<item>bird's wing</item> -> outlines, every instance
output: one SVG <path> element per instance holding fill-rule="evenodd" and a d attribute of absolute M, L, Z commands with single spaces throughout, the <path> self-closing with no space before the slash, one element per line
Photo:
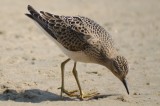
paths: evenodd
<path fill-rule="evenodd" d="M 97 44 L 95 43 L 105 40 L 103 41 L 108 41 L 105 39 L 109 39 L 111 38 L 104 28 L 103 28 L 92 20 L 91 20 L 88 18 L 80 16 L 72 16 L 74 17 L 68 16 L 60 16 L 52 14 L 51 14 L 47 12 L 40 11 L 41 14 L 40 14 L 30 6 L 28 6 L 28 11 L 29 9 L 30 14 L 25 14 L 34 20 L 47 32 L 55 39 L 60 43 L 67 49 L 73 51 L 80 51 L 84 49 L 86 44 Z"/>
<path fill-rule="evenodd" d="M 78 36 L 86 42 L 88 43 L 86 44 L 92 44 L 90 45 L 98 47 L 102 48 L 99 46 L 102 46 L 107 49 L 108 47 L 112 47 L 113 45 L 113 41 L 111 35 L 101 26 L 94 21 L 86 17 L 80 16 L 72 16 L 74 17 L 68 16 L 60 16 L 60 17 L 66 25 L 70 27 L 70 29 L 74 31 L 75 33 L 79 33 L 83 36 Z M 103 45 L 100 44 L 104 43 L 103 44 Z"/>
<path fill-rule="evenodd" d="M 47 32 L 56 40 L 63 46 L 67 49 L 73 51 L 80 51 L 84 49 L 84 45 L 87 43 L 85 39 L 85 34 L 77 31 L 74 31 L 76 30 L 72 27 L 72 23 L 67 23 L 67 19 L 71 18 L 73 17 L 67 17 L 55 15 L 51 14 L 47 12 L 40 11 L 40 13 L 39 13 L 35 10 L 29 5 L 28 4 L 28 9 L 30 13 L 31 14 L 25 14 L 29 17 L 35 21 Z"/>

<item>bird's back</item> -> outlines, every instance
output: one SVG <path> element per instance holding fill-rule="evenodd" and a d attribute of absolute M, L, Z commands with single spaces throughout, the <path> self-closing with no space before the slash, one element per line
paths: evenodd
<path fill-rule="evenodd" d="M 41 27 L 45 30 L 56 40 L 65 48 L 70 51 L 83 51 L 87 54 L 90 55 L 94 55 L 98 57 L 100 57 L 101 54 L 105 54 L 106 56 L 110 56 L 114 50 L 113 41 L 111 37 L 107 31 L 102 27 L 94 21 L 86 17 L 78 16 L 62 16 L 51 14 L 50 13 L 41 11 L 40 14 L 30 6 L 28 6 L 28 10 L 29 10 L 31 14 L 26 14 L 41 25 Z M 92 54 L 88 54 L 89 52 L 87 51 L 92 51 Z"/>

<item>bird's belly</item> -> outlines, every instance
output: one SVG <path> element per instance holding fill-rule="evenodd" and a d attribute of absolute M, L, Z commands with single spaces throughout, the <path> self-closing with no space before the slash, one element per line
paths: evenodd
<path fill-rule="evenodd" d="M 88 57 L 90 56 L 88 56 L 82 51 L 74 52 L 76 51 L 70 51 L 64 48 L 61 50 L 70 58 L 75 61 L 83 62 L 88 63 L 92 63 L 91 59 Z"/>
<path fill-rule="evenodd" d="M 88 63 L 92 63 L 92 62 L 89 56 L 88 56 L 82 51 L 71 51 L 65 48 L 61 45 L 62 46 L 57 45 L 60 47 L 64 54 L 65 54 L 70 58 L 75 61 L 83 62 Z"/>
<path fill-rule="evenodd" d="M 89 63 L 93 63 L 92 59 L 88 56 L 82 51 L 71 51 L 67 49 L 57 41 L 54 39 L 54 41 L 63 52 L 63 53 L 69 57 L 71 59 L 78 62 L 78 61 L 81 62 Z"/>

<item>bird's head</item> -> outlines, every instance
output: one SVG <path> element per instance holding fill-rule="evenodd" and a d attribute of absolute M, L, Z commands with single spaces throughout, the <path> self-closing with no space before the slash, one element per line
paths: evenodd
<path fill-rule="evenodd" d="M 128 68 L 128 63 L 126 59 L 122 56 L 117 56 L 114 58 L 112 58 L 111 63 L 111 68 L 110 68 L 112 72 L 115 76 L 121 80 L 124 85 L 126 89 L 128 94 L 129 94 L 129 91 L 127 85 L 126 79 L 125 79 L 129 69 Z"/>

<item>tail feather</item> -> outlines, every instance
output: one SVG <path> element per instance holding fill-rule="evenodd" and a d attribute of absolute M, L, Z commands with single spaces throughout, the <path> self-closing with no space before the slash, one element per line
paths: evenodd
<path fill-rule="evenodd" d="M 42 28 L 54 38 L 56 39 L 55 35 L 54 35 L 50 29 L 48 28 L 48 24 L 47 20 L 42 17 L 32 6 L 28 5 L 28 10 L 30 13 L 31 14 L 26 13 L 25 15 L 37 22 Z"/>
<path fill-rule="evenodd" d="M 35 15 L 40 15 L 32 6 L 28 5 L 28 10 L 31 14 L 37 16 Z"/>
<path fill-rule="evenodd" d="M 30 14 L 26 13 L 25 15 L 34 20 L 33 16 Z"/>

